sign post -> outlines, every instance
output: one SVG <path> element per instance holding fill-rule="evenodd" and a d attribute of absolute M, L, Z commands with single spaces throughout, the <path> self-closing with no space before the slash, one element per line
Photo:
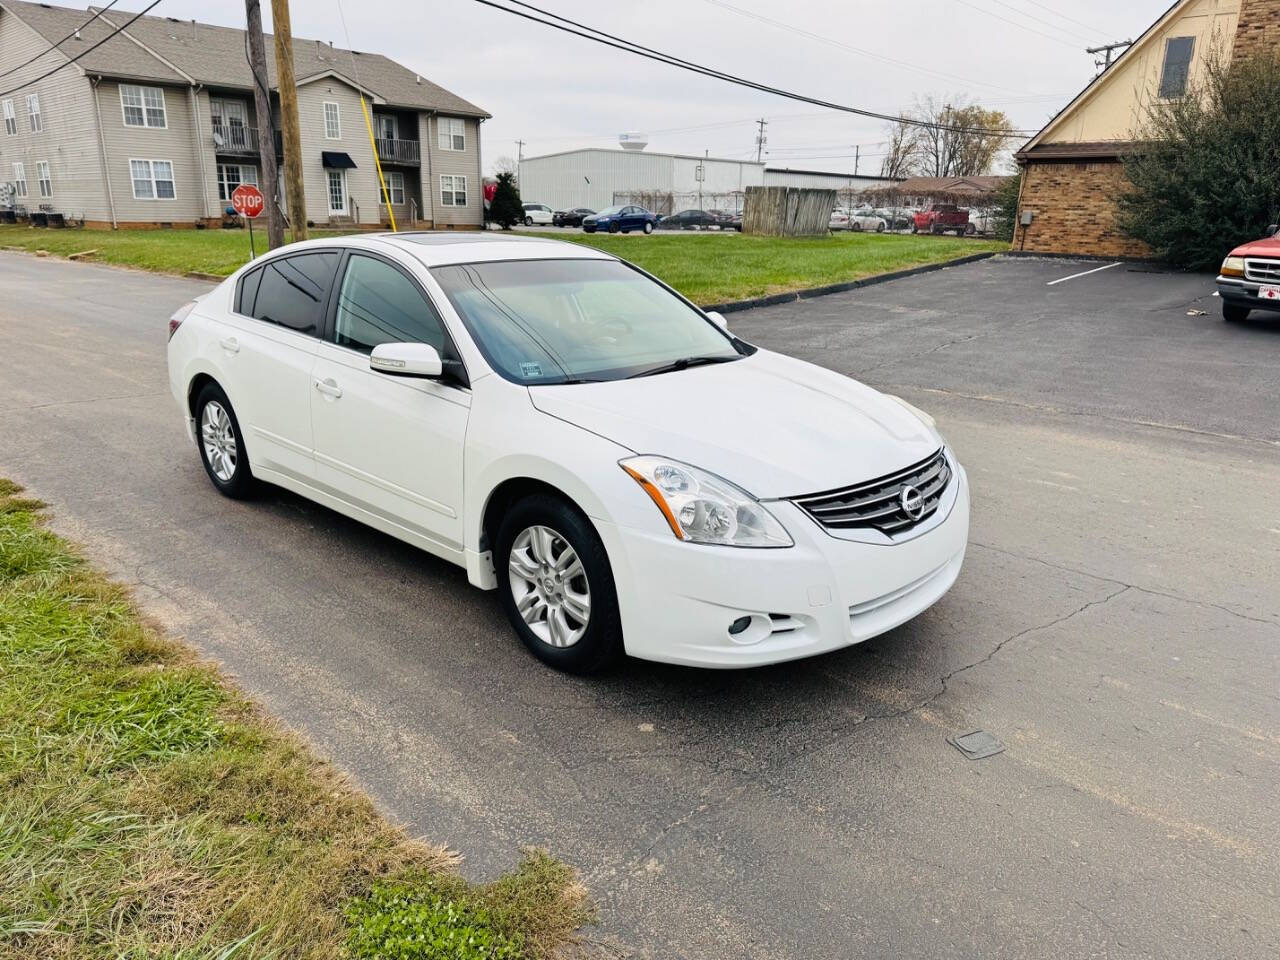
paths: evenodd
<path fill-rule="evenodd" d="M 253 236 L 252 221 L 262 214 L 265 208 L 265 201 L 263 195 L 256 185 L 249 184 L 240 184 L 233 192 L 231 196 L 231 205 L 236 212 L 247 220 L 251 250 L 251 260 L 256 257 Z"/>

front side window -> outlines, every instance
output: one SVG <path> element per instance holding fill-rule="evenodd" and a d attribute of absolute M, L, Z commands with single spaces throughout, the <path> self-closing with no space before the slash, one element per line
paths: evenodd
<path fill-rule="evenodd" d="M 1160 83 L 1159 94 L 1161 98 L 1170 99 L 1184 96 L 1187 90 L 1191 63 L 1195 42 L 1194 37 L 1173 37 L 1166 41 L 1165 56 Z"/>
<path fill-rule="evenodd" d="M 241 184 L 248 184 L 257 185 L 259 181 L 257 167 L 251 165 L 217 164 L 218 196 L 220 201 L 229 201 L 234 190 Z"/>
<path fill-rule="evenodd" d="M 14 162 L 12 166 L 15 185 L 15 195 L 24 199 L 27 195 L 27 183 L 25 173 L 25 168 L 23 162 Z"/>
<path fill-rule="evenodd" d="M 377 345 L 390 342 L 427 343 L 444 355 L 445 335 L 441 319 L 413 282 L 398 269 L 379 259 L 362 255 L 351 255 L 340 290 L 335 316 L 334 340 L 338 345 L 368 353 Z"/>
<path fill-rule="evenodd" d="M 465 151 L 465 121 L 460 118 L 441 117 L 438 121 L 438 140 L 440 149 L 452 151 Z"/>
<path fill-rule="evenodd" d="M 313 336 L 318 336 L 323 318 L 325 303 L 338 260 L 338 253 L 322 252 L 280 258 L 269 262 L 262 269 L 250 307 L 247 284 L 242 288 L 241 311 L 257 319 Z"/>
<path fill-rule="evenodd" d="M 6 98 L 3 102 L 3 117 L 6 134 L 11 135 L 15 135 L 17 131 L 16 115 L 14 101 Z"/>
<path fill-rule="evenodd" d="M 385 181 L 390 203 L 397 205 L 405 204 L 404 181 L 403 174 L 399 172 L 393 171 L 386 174 Z"/>
<path fill-rule="evenodd" d="M 38 94 L 28 94 L 26 100 L 30 129 L 33 133 L 42 131 L 43 127 L 39 98 Z"/>
<path fill-rule="evenodd" d="M 439 267 L 432 271 L 490 365 L 508 380 L 524 384 L 562 384 L 568 382 L 621 379 L 673 364 L 726 362 L 742 356 L 729 336 L 683 300 L 642 273 L 614 260 L 550 260 L 546 261 L 506 261 Z"/>
<path fill-rule="evenodd" d="M 133 159 L 129 160 L 134 199 L 173 199 L 176 195 L 172 163 L 165 160 L 146 160 Z"/>
<path fill-rule="evenodd" d="M 167 128 L 167 120 L 164 95 L 162 88 L 123 84 L 119 87 L 125 126 L 155 128 Z"/>
<path fill-rule="evenodd" d="M 466 177 L 461 175 L 442 175 L 440 179 L 441 191 L 441 203 L 445 206 L 465 206 L 467 202 L 467 190 Z"/>
<path fill-rule="evenodd" d="M 325 102 L 323 106 L 324 114 L 325 138 L 330 139 L 341 139 L 340 115 L 339 104 L 335 102 Z"/>
<path fill-rule="evenodd" d="M 52 188 L 51 181 L 50 166 L 47 161 L 38 161 L 36 166 L 39 194 L 41 198 L 48 198 L 52 196 Z"/>

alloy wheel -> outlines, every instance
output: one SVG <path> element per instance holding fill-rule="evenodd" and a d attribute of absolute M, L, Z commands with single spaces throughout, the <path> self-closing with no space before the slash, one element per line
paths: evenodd
<path fill-rule="evenodd" d="M 591 613 L 591 593 L 584 566 L 575 550 L 561 534 L 547 526 L 537 525 L 524 529 L 512 542 L 508 563 L 510 588 L 518 612 L 531 632 L 542 642 L 554 647 L 570 647 L 581 640 L 589 625 Z"/>
<path fill-rule="evenodd" d="M 224 407 L 216 400 L 210 400 L 203 408 L 200 431 L 202 445 L 210 470 L 221 483 L 229 483 L 235 474 L 238 456 L 238 450 L 234 429 L 229 415 Z"/>

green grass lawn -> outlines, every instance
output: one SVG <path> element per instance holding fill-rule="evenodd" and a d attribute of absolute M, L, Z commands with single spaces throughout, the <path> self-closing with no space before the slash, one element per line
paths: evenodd
<path fill-rule="evenodd" d="M 0 478 L 0 959 L 73 958 L 80 960 L 339 960 L 423 960 L 514 960 L 551 957 L 592 914 L 570 869 L 543 853 L 530 850 L 515 871 L 488 885 L 470 885 L 456 874 L 452 855 L 406 836 L 382 818 L 369 799 L 231 688 L 215 670 L 144 623 L 125 591 L 89 567 L 70 544 L 44 528 L 40 505 Z"/>
<path fill-rule="evenodd" d="M 608 236 L 559 232 L 540 235 L 586 244 L 628 259 L 664 280 L 697 303 L 710 304 L 843 282 L 914 266 L 943 262 L 970 254 L 1008 249 L 1004 242 L 947 237 L 852 233 L 813 238 L 779 238 L 709 234 L 674 236 Z M 248 260 L 248 237 L 243 230 L 118 230 L 41 229 L 0 224 L 0 245 L 64 256 L 96 249 L 93 260 L 166 273 L 201 272 L 225 277 Z M 259 251 L 264 249 L 265 235 L 258 235 Z"/>

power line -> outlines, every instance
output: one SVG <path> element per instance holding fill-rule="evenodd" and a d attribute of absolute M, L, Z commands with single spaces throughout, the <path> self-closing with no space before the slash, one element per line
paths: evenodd
<path fill-rule="evenodd" d="M 537 17 L 490 0 L 474 0 L 485 6 L 651 60 L 751 89 L 837 111 L 885 121 L 956 133 L 992 135 L 995 131 L 988 128 L 964 127 L 938 123 L 897 115 L 893 115 L 823 100 L 754 81 L 678 58 L 612 35 L 518 0 L 508 1 L 564 22 L 557 23 Z M 1030 131 L 1009 130 L 1001 132 L 1011 137 L 1034 135 Z"/>
<path fill-rule="evenodd" d="M 1036 0 L 1025 0 L 1030 4 L 1039 8 L 1045 10 L 1062 19 L 1083 27 L 1088 30 L 1095 33 L 1103 33 L 1106 31 L 1098 31 L 1095 26 L 1084 22 L 1061 13 L 1053 8 Z"/>
<path fill-rule="evenodd" d="M 1077 43 L 1064 39 L 1060 36 L 1049 34 L 989 10 L 967 0 L 955 0 L 963 5 L 1026 31 L 1068 46 L 1075 47 Z"/>
<path fill-rule="evenodd" d="M 1072 35 L 1090 43 L 1090 37 L 1073 30 L 1069 30 L 1059 24 L 1054 23 L 1039 16 L 1028 12 L 1003 0 L 988 0 L 992 3 L 1009 10 L 1023 17 L 1046 26 L 1061 33 Z"/>
<path fill-rule="evenodd" d="M 104 7 L 99 9 L 87 20 L 67 35 L 46 49 L 20 64 L 0 73 L 0 77 L 5 77 L 27 66 L 61 46 L 61 44 L 79 35 L 80 31 L 96 20 L 112 8 L 120 0 L 112 0 Z"/>
<path fill-rule="evenodd" d="M 119 27 L 66 62 L 27 82 L 0 92 L 0 97 L 4 97 L 41 81 L 78 61 L 125 30 L 144 15 L 157 6 L 163 0 L 154 0 L 150 4 Z"/>

